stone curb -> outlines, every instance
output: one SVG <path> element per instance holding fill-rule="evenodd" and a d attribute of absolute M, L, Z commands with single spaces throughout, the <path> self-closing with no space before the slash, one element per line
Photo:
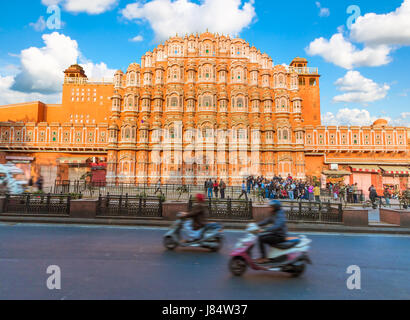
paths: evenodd
<path fill-rule="evenodd" d="M 80 219 L 64 217 L 27 217 L 6 215 L 2 215 L 0 218 L 0 222 L 8 224 L 15 224 L 20 223 L 27 224 L 31 223 L 40 224 L 57 224 L 78 225 L 125 226 L 158 227 L 169 227 L 172 223 L 172 221 L 165 221 L 159 218 L 157 219 L 106 219 L 102 218 L 94 219 Z M 288 228 L 290 232 L 309 232 L 332 233 L 354 233 L 365 234 L 363 233 L 378 234 L 410 235 L 410 228 L 388 227 L 349 227 L 341 225 L 325 224 L 316 224 L 298 223 L 288 222 Z M 234 222 L 220 221 L 227 230 L 244 230 L 249 222 Z"/>

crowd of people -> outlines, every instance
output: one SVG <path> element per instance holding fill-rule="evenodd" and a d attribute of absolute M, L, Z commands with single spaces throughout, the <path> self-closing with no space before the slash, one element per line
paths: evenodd
<path fill-rule="evenodd" d="M 320 201 L 321 191 L 319 183 L 314 184 L 300 179 L 294 179 L 289 175 L 287 178 L 275 177 L 271 179 L 267 179 L 263 177 L 256 177 L 251 176 L 242 182 L 241 191 L 239 199 L 243 198 L 248 199 L 251 193 L 256 194 L 259 198 L 270 199 L 308 200 L 313 201 Z M 226 184 L 223 180 L 217 181 L 219 180 L 212 181 L 212 179 L 208 179 L 205 183 L 205 188 L 208 198 L 218 198 L 219 193 L 222 200 L 225 198 Z"/>

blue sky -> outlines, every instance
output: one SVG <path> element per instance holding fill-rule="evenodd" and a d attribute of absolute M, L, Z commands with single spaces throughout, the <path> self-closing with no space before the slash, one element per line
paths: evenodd
<path fill-rule="evenodd" d="M 0 25 L 0 104 L 21 102 L 40 99 L 46 102 L 59 102 L 61 86 L 61 70 L 50 71 L 50 66 L 60 69 L 78 59 L 92 78 L 109 77 L 112 70 L 119 69 L 125 70 L 131 62 L 140 62 L 140 58 L 146 51 L 151 50 L 170 33 L 183 30 L 189 33 L 208 28 L 212 31 L 236 34 L 272 57 L 275 64 L 290 63 L 295 56 L 307 57 L 310 66 L 318 67 L 321 74 L 321 97 L 323 120 L 326 124 L 367 124 L 379 117 L 389 118 L 395 125 L 410 125 L 410 84 L 409 80 L 410 34 L 410 0 L 369 1 L 365 0 L 312 1 L 308 0 L 280 1 L 256 0 L 204 0 L 200 1 L 178 0 L 96 0 L 92 3 L 82 0 L 17 0 L 1 2 L 2 16 Z M 61 9 L 62 29 L 50 30 L 45 23 L 53 15 L 47 13 L 47 5 L 57 5 Z M 347 24 L 350 15 L 346 11 L 350 5 L 356 5 L 360 10 L 361 16 L 349 31 Z M 130 41 L 138 36 L 140 41 Z M 215 10 L 223 13 L 216 16 Z"/>

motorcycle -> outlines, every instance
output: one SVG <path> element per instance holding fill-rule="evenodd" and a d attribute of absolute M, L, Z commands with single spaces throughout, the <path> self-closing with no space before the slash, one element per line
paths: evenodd
<path fill-rule="evenodd" d="M 311 240 L 304 236 L 292 238 L 287 238 L 286 242 L 272 246 L 268 255 L 269 262 L 262 264 L 257 264 L 256 262 L 251 256 L 252 249 L 256 245 L 258 240 L 259 226 L 255 223 L 248 225 L 246 232 L 248 232 L 247 236 L 239 240 L 234 250 L 231 254 L 231 259 L 229 265 L 229 269 L 234 276 L 242 276 L 246 271 L 248 266 L 255 270 L 262 271 L 269 271 L 284 272 L 289 274 L 293 277 L 300 277 L 305 271 L 307 264 L 312 264 L 308 254 L 310 247 Z"/>
<path fill-rule="evenodd" d="M 190 241 L 184 241 L 181 234 L 184 228 L 185 219 L 178 214 L 179 220 L 175 221 L 170 230 L 165 234 L 164 239 L 164 245 L 166 249 L 170 250 L 174 250 L 178 247 L 199 247 L 209 249 L 213 252 L 218 252 L 222 248 L 223 244 L 224 237 L 223 232 L 223 228 L 220 224 L 216 223 L 210 223 L 205 226 L 201 231 L 201 235 L 198 240 Z"/>

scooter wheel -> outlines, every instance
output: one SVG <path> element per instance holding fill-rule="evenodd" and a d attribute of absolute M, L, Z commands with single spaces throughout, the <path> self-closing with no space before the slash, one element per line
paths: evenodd
<path fill-rule="evenodd" d="M 177 241 L 176 243 L 175 240 L 171 237 L 165 237 L 163 242 L 166 249 L 171 250 L 171 251 L 176 249 L 178 245 Z"/>
<path fill-rule="evenodd" d="M 232 258 L 229 264 L 229 268 L 232 274 L 235 276 L 239 277 L 243 275 L 246 271 L 248 266 L 245 260 L 241 257 L 236 257 Z"/>
<path fill-rule="evenodd" d="M 215 242 L 215 246 L 211 248 L 211 251 L 214 252 L 218 252 L 222 249 L 223 245 L 223 240 L 222 238 L 218 238 L 213 242 Z"/>
<path fill-rule="evenodd" d="M 297 278 L 301 276 L 305 272 L 306 268 L 306 263 L 302 263 L 298 265 L 294 265 L 291 271 L 289 272 L 293 278 Z"/>

